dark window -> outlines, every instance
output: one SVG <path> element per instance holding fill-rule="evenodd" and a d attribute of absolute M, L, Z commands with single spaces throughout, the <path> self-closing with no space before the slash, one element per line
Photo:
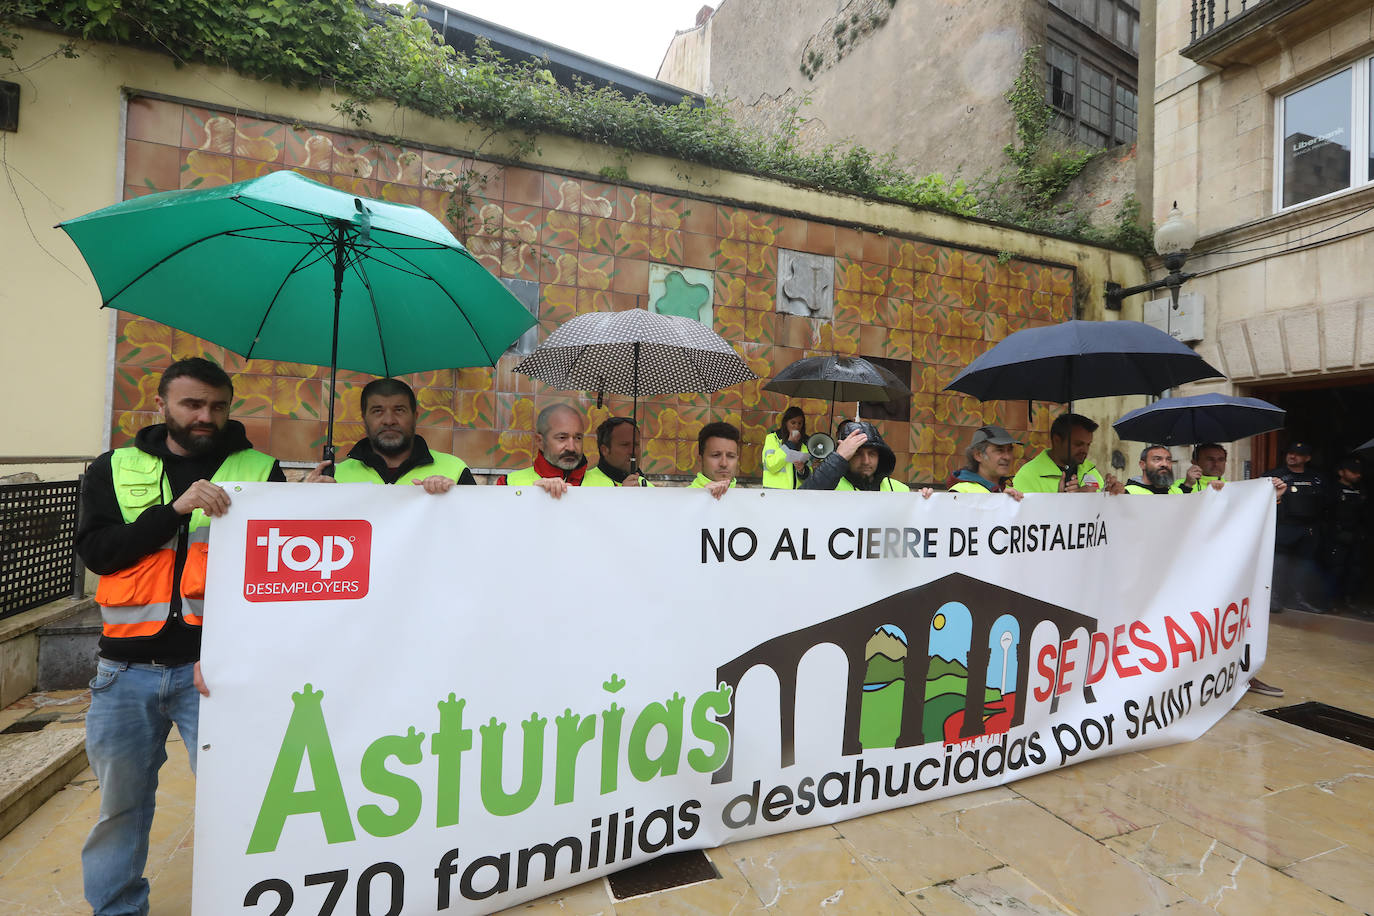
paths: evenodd
<path fill-rule="evenodd" d="M 1136 142 L 1137 136 L 1137 126 L 1138 100 L 1135 92 L 1118 83 L 1115 89 L 1115 136 L 1116 142 L 1124 144 L 1132 144 Z"/>
<path fill-rule="evenodd" d="M 1110 68 L 1067 47 L 1051 42 L 1045 47 L 1046 100 L 1057 112 L 1052 125 L 1055 129 L 1090 146 L 1099 147 L 1135 143 L 1138 105 L 1135 89 Z"/>

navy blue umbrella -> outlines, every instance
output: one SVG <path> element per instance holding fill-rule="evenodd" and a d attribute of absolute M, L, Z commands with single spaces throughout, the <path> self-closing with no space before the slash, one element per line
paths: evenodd
<path fill-rule="evenodd" d="M 1286 411 L 1260 399 L 1213 394 L 1168 398 L 1129 412 L 1112 425 L 1121 439 L 1132 441 L 1168 445 L 1230 442 L 1284 427 Z"/>
<path fill-rule="evenodd" d="M 1224 376 L 1192 350 L 1163 331 L 1137 321 L 1073 321 L 1051 326 L 1017 331 L 976 359 L 946 386 L 946 390 L 962 391 L 982 400 L 1037 400 L 1069 404 L 1076 399 L 1135 394 L 1153 394 L 1195 380 Z"/>

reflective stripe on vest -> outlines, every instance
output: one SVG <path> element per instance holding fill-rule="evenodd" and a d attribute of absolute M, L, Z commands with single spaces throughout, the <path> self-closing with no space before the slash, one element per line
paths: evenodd
<path fill-rule="evenodd" d="M 102 610 L 103 636 L 123 638 L 155 635 L 163 627 L 171 611 L 177 544 L 176 535 L 157 549 L 126 568 L 100 577 L 95 597 Z M 170 484 L 163 472 L 162 459 L 132 447 L 116 449 L 110 457 L 113 488 L 125 524 L 131 523 L 150 507 L 172 503 Z M 187 554 L 180 581 L 183 619 L 191 626 L 200 626 L 202 622 L 210 519 L 198 508 L 190 515 Z M 212 482 L 268 480 L 274 463 L 272 457 L 248 448 L 228 455 L 212 477 Z"/>
<path fill-rule="evenodd" d="M 468 466 L 460 459 L 455 456 L 444 453 L 431 451 L 432 462 L 412 469 L 400 477 L 395 483 L 411 484 L 431 476 L 440 476 L 447 477 L 457 482 Z M 355 482 L 379 484 L 384 483 L 379 473 L 367 464 L 357 459 L 349 458 L 337 463 L 334 476 L 339 483 L 351 483 Z"/>

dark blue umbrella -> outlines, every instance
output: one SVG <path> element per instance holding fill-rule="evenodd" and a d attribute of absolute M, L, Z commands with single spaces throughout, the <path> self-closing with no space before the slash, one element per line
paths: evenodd
<path fill-rule="evenodd" d="M 1131 411 L 1112 424 L 1118 435 L 1125 440 L 1166 445 L 1230 442 L 1284 427 L 1286 411 L 1260 399 L 1213 394 L 1203 394 L 1184 397 L 1166 398 L 1148 406 Z"/>
<path fill-rule="evenodd" d="M 1190 348 L 1164 332 L 1140 322 L 1120 320 L 1099 322 L 1075 320 L 1052 326 L 1022 330 L 1012 334 L 972 362 L 945 389 L 959 391 L 983 400 L 1038 400 L 1070 404 L 1075 399 L 1136 394 L 1153 394 L 1198 379 L 1224 377 Z"/>

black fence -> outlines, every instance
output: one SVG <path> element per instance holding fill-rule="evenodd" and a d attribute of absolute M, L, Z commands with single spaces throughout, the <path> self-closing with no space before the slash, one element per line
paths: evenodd
<path fill-rule="evenodd" d="M 74 552 L 79 500 L 80 480 L 0 485 L 0 619 L 72 594 L 84 576 Z"/>
<path fill-rule="evenodd" d="M 1191 0 L 1190 18 L 1191 42 L 1196 42 L 1241 16 L 1266 2 L 1266 0 Z"/>

